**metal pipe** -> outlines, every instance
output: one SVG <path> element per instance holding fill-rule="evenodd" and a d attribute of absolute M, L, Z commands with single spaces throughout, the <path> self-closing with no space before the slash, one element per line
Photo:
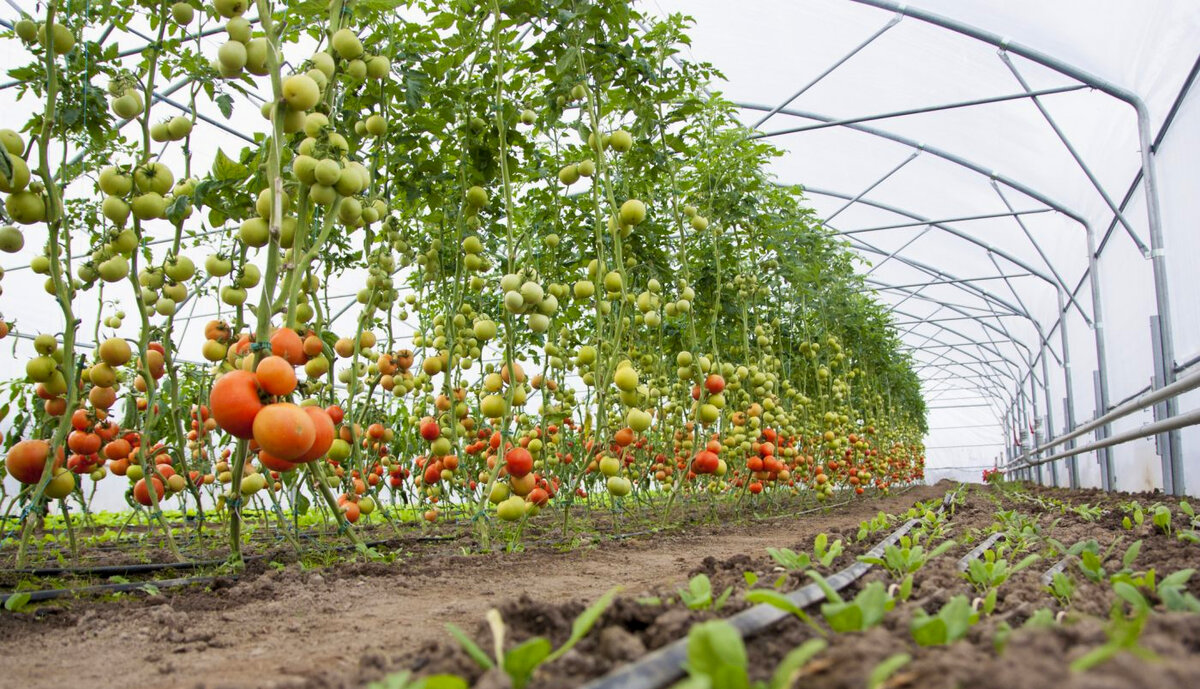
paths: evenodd
<path fill-rule="evenodd" d="M 903 14 L 898 12 L 884 25 L 842 57 L 827 68 L 784 101 L 772 109 L 751 126 L 751 129 L 756 129 L 796 99 L 882 35 L 901 21 Z"/>
<path fill-rule="evenodd" d="M 879 114 L 834 120 L 773 131 L 753 134 L 748 138 L 755 139 L 772 137 L 852 124 L 956 109 L 1030 98 L 1038 96 L 1052 95 L 1086 89 L 1087 85 L 1070 85 L 1034 91 L 994 96 L 946 104 L 919 107 Z"/>
<path fill-rule="evenodd" d="M 852 206 L 862 198 L 919 156 L 921 151 L 918 149 L 897 165 L 875 181 L 857 195 L 850 199 L 841 207 L 832 214 L 821 220 L 822 224 L 826 224 L 845 210 Z"/>
<path fill-rule="evenodd" d="M 1200 408 L 1184 414 L 1159 421 L 1146 424 L 1139 428 L 1110 436 L 1098 441 L 1037 460 L 1025 463 L 1020 467 L 1030 467 L 1096 450 L 1102 450 L 1123 443 L 1177 430 L 1189 426 L 1200 424 Z"/>
<path fill-rule="evenodd" d="M 1164 370 L 1163 380 L 1168 383 L 1174 380 L 1175 372 L 1173 329 L 1169 296 L 1156 173 L 1148 109 L 1140 95 L 1036 49 L 1013 42 L 1007 38 L 943 16 L 891 0 L 852 0 L 859 3 L 903 14 L 990 44 L 1026 58 L 1098 89 L 1133 106 L 1137 116 L 1137 125 L 1150 236 L 1150 256 L 1152 264 L 1161 353 Z M 1182 458 L 1172 455 L 1171 466 L 1180 470 L 1174 488 L 1180 495 L 1184 489 Z M 1101 388 L 1102 402 L 1106 403 L 1107 395 L 1104 367 L 1101 363 Z M 1172 399 L 1168 404 L 1168 414 L 1174 415 L 1178 406 Z M 1094 246 L 1089 246 L 1089 253 L 1094 253 Z M 1177 447 L 1171 450 L 1178 453 Z"/>
<path fill-rule="evenodd" d="M 1082 157 L 1040 100 L 1023 76 L 1009 57 L 1006 50 L 1002 48 L 998 53 L 999 57 L 1005 64 L 1021 86 L 1030 96 L 1033 103 L 1054 132 L 1060 141 L 1124 228 L 1143 256 L 1147 255 L 1148 249 L 1134 231 L 1131 225 Z"/>
<path fill-rule="evenodd" d="M 869 288 L 861 291 L 872 291 L 876 289 L 885 289 L 912 288 L 933 285 L 950 285 L 997 280 L 1007 280 L 1011 278 L 1030 277 L 1037 277 L 1030 273 L 1019 273 L 1015 274 L 1003 274 L 999 275 L 970 278 L 959 278 L 944 280 L 933 280 L 925 282 L 896 285 L 874 281 L 881 285 L 877 288 Z"/>
<path fill-rule="evenodd" d="M 956 217 L 925 221 L 891 224 L 838 232 L 839 235 L 852 235 L 870 232 L 894 229 L 917 227 L 935 224 L 940 224 L 1012 217 L 1035 214 L 1054 212 L 1056 210 L 1049 208 L 1033 209 L 1017 211 L 1010 208 L 1010 212 L 995 213 Z"/>
<path fill-rule="evenodd" d="M 1124 404 L 1117 406 L 1107 413 L 1081 425 L 1071 432 L 1050 440 L 1032 451 L 1037 452 L 1048 450 L 1069 440 L 1080 436 L 1149 406 L 1200 387 L 1200 370 L 1182 377 L 1165 387 L 1150 391 Z"/>

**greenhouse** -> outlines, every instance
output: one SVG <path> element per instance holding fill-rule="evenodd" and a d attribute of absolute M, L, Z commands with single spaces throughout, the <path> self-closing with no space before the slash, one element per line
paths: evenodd
<path fill-rule="evenodd" d="M 7 0 L 0 8 L 0 350 L 0 670 L 18 686 L 723 689 L 811 687 L 1193 687 L 1200 681 L 1200 520 L 1192 503 L 1200 473 L 1200 306 L 1189 265 L 1200 258 L 1195 162 L 1200 159 L 1200 8 L 1193 2 L 921 0 L 640 0 L 303 0 Z"/>

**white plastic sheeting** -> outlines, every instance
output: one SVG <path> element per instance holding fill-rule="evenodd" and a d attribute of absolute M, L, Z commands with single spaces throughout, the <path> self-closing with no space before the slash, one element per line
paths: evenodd
<path fill-rule="evenodd" d="M 1035 427 L 1041 437 L 1060 434 L 1066 426 L 1063 327 L 1069 352 L 1074 419 L 1085 422 L 1096 414 L 1097 336 L 1106 348 L 1109 406 L 1147 389 L 1154 373 L 1150 318 L 1156 311 L 1145 188 L 1140 183 L 1142 165 L 1135 108 L 1085 82 L 1105 82 L 1137 94 L 1147 106 L 1158 182 L 1176 367 L 1181 368 L 1200 353 L 1200 307 L 1191 274 L 1200 252 L 1195 165 L 1200 149 L 1200 98 L 1189 91 L 1200 54 L 1200 4 L 1184 0 L 1133 3 L 1117 0 L 922 0 L 905 4 L 852 0 L 762 0 L 737 4 L 692 0 L 649 0 L 654 10 L 694 16 L 693 44 L 682 57 L 712 62 L 728 79 L 717 88 L 742 108 L 744 120 L 787 152 L 774 166 L 780 183 L 806 185 L 811 205 L 862 254 L 862 270 L 883 301 L 894 306 L 894 320 L 920 369 L 930 410 L 930 433 L 926 440 L 930 478 L 975 478 Z M 1126 491 L 1163 487 L 1163 470 L 1153 438 L 1113 448 L 1114 486 Z M 1190 428 L 1181 433 L 1184 476 L 1200 482 L 1200 432 Z M 1071 215 L 1088 223 L 1095 233 L 1100 314 L 1094 318 L 1085 227 Z M 1091 180 L 1024 90 L 1041 91 L 1040 102 L 1092 174 Z M 1098 457 L 1092 453 L 1077 460 L 1081 485 L 1101 485 Z M 1043 481 L 1069 482 L 1065 461 L 1042 468 Z M 1113 424 L 1112 433 L 1134 428 L 1154 418 L 1148 410 Z M 1019 55 L 1022 46 L 1062 62 L 1062 71 Z M 1001 36 L 1010 51 L 945 25 Z M 862 121 L 873 116 L 941 105 L 961 107 Z M 1060 323 L 1059 297 L 1070 292 L 1077 303 Z M 957 219 L 1032 210 L 1019 218 Z M 1196 408 L 1200 394 L 1181 397 L 1180 410 Z M 1105 193 L 1130 225 L 1118 222 Z M 905 223 L 908 227 L 853 232 Z M 996 103 L 963 104 L 1008 96 Z"/>

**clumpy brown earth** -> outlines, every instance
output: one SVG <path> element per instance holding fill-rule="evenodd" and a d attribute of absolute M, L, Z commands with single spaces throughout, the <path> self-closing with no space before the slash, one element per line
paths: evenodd
<path fill-rule="evenodd" d="M 686 636 L 694 623 L 728 616 L 746 608 L 747 571 L 756 575 L 758 589 L 777 583 L 786 592 L 808 583 L 804 575 L 783 571 L 764 551 L 771 546 L 811 552 L 813 538 L 821 532 L 843 540 L 846 552 L 823 572 L 839 571 L 898 525 L 901 520 L 857 542 L 859 523 L 881 511 L 901 515 L 914 501 L 940 498 L 955 486 L 945 482 L 878 500 L 861 500 L 826 511 L 744 525 L 703 525 L 560 552 L 545 546 L 514 554 L 460 555 L 460 543 L 424 543 L 391 564 L 350 562 L 306 571 L 293 563 L 279 569 L 258 561 L 237 581 L 218 580 L 212 587 L 111 601 L 84 600 L 0 618 L 0 684 L 27 687 L 286 687 L 317 689 L 361 687 L 404 669 L 423 675 L 451 672 L 489 689 L 508 686 L 502 674 L 482 672 L 443 628 L 449 622 L 462 628 L 490 653 L 493 644 L 483 613 L 497 606 L 507 627 L 507 648 L 533 636 L 547 636 L 556 647 L 568 638 L 574 618 L 614 584 L 623 589 L 589 635 L 562 658 L 539 669 L 530 686 L 539 689 L 579 686 Z M 912 641 L 908 625 L 919 608 L 934 614 L 952 595 L 978 596 L 955 563 L 997 527 L 999 510 L 1012 510 L 1036 523 L 1033 551 L 1043 550 L 1051 538 L 1067 545 L 1092 538 L 1111 552 L 1104 565 L 1110 573 L 1121 567 L 1121 556 L 1132 541 L 1143 541 L 1134 570 L 1154 568 L 1160 577 L 1183 568 L 1200 566 L 1200 547 L 1158 532 L 1149 522 L 1128 531 L 1121 526 L 1121 504 L 1133 499 L 1170 505 L 1183 526 L 1176 502 L 1159 495 L 1123 495 L 1030 488 L 1019 495 L 973 486 L 948 523 L 955 547 L 917 572 L 912 598 L 891 611 L 880 626 L 863 633 L 829 634 L 829 646 L 805 666 L 799 686 L 821 689 L 863 688 L 876 665 L 900 653 L 912 656 L 882 686 L 945 689 L 961 687 L 1046 689 L 1200 687 L 1200 614 L 1154 612 L 1141 637 L 1140 645 L 1158 657 L 1152 662 L 1126 652 L 1087 672 L 1071 672 L 1069 663 L 1106 642 L 1106 616 L 1114 601 L 1110 585 L 1087 582 L 1074 562 L 1066 568 L 1078 586 L 1066 610 L 1047 594 L 1039 578 L 1058 558 L 1044 558 L 1000 586 L 997 609 L 960 641 L 944 647 L 921 648 Z M 751 678 L 767 680 L 785 654 L 818 635 L 811 627 L 789 618 L 746 640 Z M 681 604 L 676 591 L 699 572 L 708 575 L 717 594 L 731 586 L 733 594 L 719 611 L 694 611 Z M 1022 627 L 1039 608 L 1063 614 L 1062 623 L 1048 627 Z M 876 567 L 842 595 L 848 598 L 869 581 L 892 582 L 887 573 Z M 1095 519 L 1052 504 L 1099 506 L 1107 512 Z M 1002 652 L 997 650 L 1004 626 L 1013 629 Z M 1188 591 L 1200 597 L 1200 575 L 1189 582 Z"/>
<path fill-rule="evenodd" d="M 1014 510 L 1036 521 L 1042 544 L 1052 538 L 1068 545 L 1092 538 L 1111 553 L 1104 563 L 1110 573 L 1119 569 L 1126 547 L 1139 538 L 1143 543 L 1133 570 L 1155 569 L 1159 577 L 1200 564 L 1200 547 L 1160 533 L 1148 524 L 1125 531 L 1118 505 L 1135 497 L 1145 506 L 1157 501 L 1175 505 L 1159 495 L 1119 496 L 1034 489 L 1029 494 L 1109 509 L 1103 517 L 1089 520 L 1076 513 L 976 488 L 952 516 L 950 534 L 959 544 L 918 572 L 912 598 L 888 614 L 883 624 L 864 633 L 829 634 L 829 646 L 805 667 L 799 686 L 818 689 L 848 689 L 866 686 L 873 668 L 897 654 L 908 654 L 912 659 L 889 677 L 884 687 L 957 688 L 1035 688 L 1200 687 L 1200 614 L 1155 612 L 1140 637 L 1140 646 L 1158 657 L 1151 662 L 1125 651 L 1087 672 L 1071 672 L 1069 663 L 1107 642 L 1107 613 L 1115 601 L 1109 585 L 1088 583 L 1074 563 L 1067 569 L 1078 586 L 1068 610 L 1061 607 L 1045 590 L 1039 578 L 1056 560 L 1047 558 L 1014 575 L 1000 587 L 996 612 L 973 627 L 966 639 L 943 647 L 920 648 L 911 638 L 908 627 L 918 608 L 934 613 L 953 595 L 979 596 L 955 565 L 995 527 L 998 509 Z M 688 574 L 704 572 L 712 578 L 716 590 L 733 585 L 736 593 L 719 613 L 690 610 L 675 601 L 660 605 L 632 596 L 621 597 L 601 618 L 593 633 L 560 660 L 539 670 L 531 686 L 539 689 L 578 686 L 606 674 L 680 638 L 697 622 L 727 616 L 747 606 L 741 597 L 748 588 L 742 574 L 748 570 L 758 575 L 760 588 L 775 577 L 775 563 L 758 550 L 748 549 L 732 558 L 707 558 Z M 507 686 L 495 671 L 484 674 L 454 641 L 432 639 L 416 652 L 387 665 L 362 666 L 357 676 L 312 678 L 309 687 L 354 687 L 386 675 L 385 670 L 414 669 L 420 674 L 453 673 L 469 678 L 479 687 Z M 538 634 L 559 645 L 570 635 L 571 621 L 585 608 L 586 598 L 559 605 L 531 597 L 509 602 L 501 608 L 510 646 Z M 794 618 L 789 618 L 746 640 L 751 679 L 768 679 L 783 656 L 818 634 Z M 1039 608 L 1064 614 L 1062 623 L 1048 627 L 1022 627 Z M 850 599 L 862 584 L 875 580 L 892 582 L 878 567 L 842 595 Z M 485 649 L 492 649 L 488 627 L 479 621 L 473 630 L 476 641 Z M 863 545 L 856 545 L 832 567 L 840 570 Z M 663 599 L 671 596 L 674 588 L 663 586 L 652 591 Z M 795 589 L 803 581 L 792 574 L 783 590 Z M 1004 627 L 1013 628 L 1002 651 L 998 650 Z M 1200 580 L 1192 579 L 1187 589 L 1200 596 Z M 853 528 L 841 535 L 851 541 Z M 885 531 L 866 540 L 876 542 Z"/>
<path fill-rule="evenodd" d="M 454 662 L 457 652 L 443 626 L 451 622 L 473 633 L 489 607 L 500 607 L 516 635 L 548 634 L 561 643 L 575 613 L 616 584 L 624 593 L 592 636 L 556 665 L 582 668 L 577 673 L 594 675 L 683 635 L 693 620 L 706 615 L 671 606 L 656 609 L 639 604 L 637 598 L 683 586 L 691 574 L 708 571 L 719 590 L 735 584 L 744 590 L 743 571 L 757 567 L 771 580 L 779 576 L 763 553 L 768 546 L 810 550 L 813 538 L 822 531 L 845 538 L 848 548 L 835 567 L 842 566 L 867 546 L 851 544 L 860 522 L 882 511 L 903 512 L 915 501 L 941 497 L 952 485 L 946 482 L 881 499 L 856 501 L 825 511 L 749 524 L 701 525 L 560 551 L 554 547 L 534 546 L 524 552 L 462 555 L 459 542 L 412 543 L 393 563 L 351 562 L 306 570 L 293 562 L 280 568 L 266 564 L 272 559 L 287 564 L 285 552 L 251 563 L 239 580 L 218 579 L 206 588 L 165 590 L 153 597 L 138 593 L 115 600 L 82 599 L 33 607 L 31 612 L 0 614 L 0 686 L 109 688 L 358 687 L 398 669 Z M 636 637 L 611 621 L 620 617 L 644 621 L 649 632 Z M 746 606 L 736 594 L 720 615 Z M 565 686 L 540 678 L 541 686 Z"/>

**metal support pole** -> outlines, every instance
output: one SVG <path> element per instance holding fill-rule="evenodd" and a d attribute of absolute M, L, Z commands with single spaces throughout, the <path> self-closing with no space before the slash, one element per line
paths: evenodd
<path fill-rule="evenodd" d="M 842 206 L 832 214 L 822 220 L 822 224 L 826 224 L 841 213 L 852 206 L 877 187 L 919 156 L 921 151 L 918 149 L 882 176 L 876 180 L 861 192 L 849 200 Z"/>
<path fill-rule="evenodd" d="M 1074 397 L 1069 343 L 1066 325 L 1066 311 L 1064 311 L 1063 294 L 1061 290 L 1056 293 L 1060 324 L 1060 341 L 1063 354 L 1062 358 L 1063 362 L 1062 367 L 1064 379 L 1065 391 L 1063 402 L 1066 433 L 1075 430 Z M 1075 456 L 1067 460 L 1069 486 L 1073 489 L 1078 488 L 1079 481 L 1077 464 Z M 1048 426 L 1048 435 L 1052 433 L 1052 426 Z"/>
<path fill-rule="evenodd" d="M 1182 491 L 1176 489 L 1176 476 L 1173 461 L 1177 454 L 1174 450 L 1181 441 L 1178 430 L 1160 434 L 1156 439 L 1157 449 L 1161 462 L 1162 488 L 1165 494 L 1182 495 Z M 1155 389 L 1160 389 L 1166 385 L 1166 366 L 1162 356 L 1161 329 L 1158 316 L 1150 316 L 1153 362 L 1154 366 L 1153 385 Z M 1154 421 L 1165 420 L 1171 416 L 1166 400 L 1153 406 Z"/>
<path fill-rule="evenodd" d="M 827 76 L 890 29 L 899 23 L 903 17 L 903 13 L 897 13 L 884 25 L 865 40 L 859 44 L 784 101 L 775 107 L 751 126 L 751 129 L 757 129 L 769 119 Z"/>
<path fill-rule="evenodd" d="M 1148 249 L 1134 231 L 1131 225 L 1082 157 L 1033 91 L 1023 76 L 1009 57 L 1006 50 L 1002 47 L 997 53 L 1026 93 L 1030 94 L 1030 99 L 1085 175 L 1116 217 L 1127 233 L 1143 255 L 1148 254 Z"/>
<path fill-rule="evenodd" d="M 1112 473 L 1112 465 L 1110 452 L 1106 447 L 1097 452 L 1097 461 L 1100 467 L 1101 475 L 1101 486 L 1103 490 L 1110 491 L 1114 489 L 1114 483 Z M 1107 412 L 1107 404 L 1102 391 L 1102 377 L 1098 369 L 1092 373 L 1095 392 L 1096 408 L 1096 419 Z M 1097 429 L 1095 433 L 1097 441 L 1102 440 L 1109 435 L 1109 426 L 1106 425 Z"/>
<path fill-rule="evenodd" d="M 1086 89 L 1086 85 L 1069 85 L 1030 92 L 1007 94 L 951 103 L 919 107 L 890 112 L 822 122 L 767 132 L 753 134 L 748 138 L 757 139 L 799 133 L 827 128 L 908 116 L 997 103 L 1030 98 L 1038 96 L 1052 95 Z M 781 106 L 776 112 L 783 110 Z"/>
<path fill-rule="evenodd" d="M 1144 103 L 1138 98 L 1134 104 L 1137 112 L 1139 140 L 1141 150 L 1147 208 L 1150 230 L 1152 271 L 1154 283 L 1157 315 L 1155 332 L 1157 336 L 1157 354 L 1162 360 L 1161 370 L 1155 374 L 1164 386 L 1176 380 L 1176 368 L 1170 298 L 1167 280 L 1167 267 L 1157 186 L 1157 177 L 1150 133 L 1149 114 Z M 1175 495 L 1185 495 L 1185 480 L 1179 432 L 1175 430 L 1169 434 L 1168 453 L 1172 479 L 1171 493 Z M 1178 402 L 1174 397 L 1166 401 L 1164 412 L 1167 417 L 1177 416 L 1178 412 Z"/>
<path fill-rule="evenodd" d="M 874 265 L 866 272 L 864 276 L 869 276 L 880 267 L 889 261 L 899 253 L 924 236 L 932 229 L 932 225 L 926 225 L 920 232 L 902 245 L 890 253 L 883 259 Z"/>
<path fill-rule="evenodd" d="M 885 230 L 909 228 L 931 225 L 1013 217 L 1054 212 L 1053 208 L 1045 208 L 1017 211 L 1010 208 L 1010 212 L 995 213 L 956 217 L 933 220 L 898 223 L 851 230 L 838 231 L 838 235 L 852 235 Z"/>
<path fill-rule="evenodd" d="M 1080 480 L 1078 468 L 1077 455 L 1071 455 L 1067 460 L 1069 487 L 1073 489 L 1078 489 L 1080 485 Z M 1065 414 L 1069 417 L 1073 417 L 1073 412 L 1072 405 L 1070 400 L 1064 399 Z M 1074 449 L 1076 445 L 1075 439 L 1071 439 L 1066 445 L 1068 450 Z"/>

